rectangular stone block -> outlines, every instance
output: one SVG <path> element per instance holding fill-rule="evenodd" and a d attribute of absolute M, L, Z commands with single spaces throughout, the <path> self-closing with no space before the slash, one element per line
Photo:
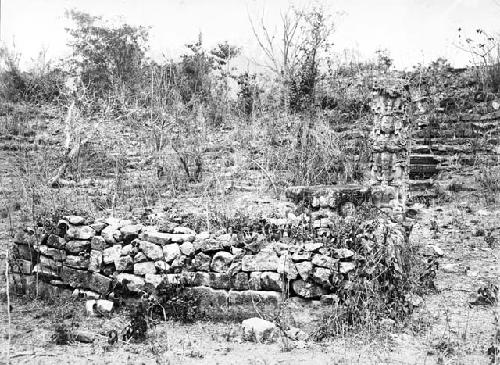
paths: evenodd
<path fill-rule="evenodd" d="M 242 271 L 250 272 L 257 271 L 278 271 L 279 260 L 277 254 L 273 251 L 262 251 L 255 255 L 247 255 L 242 258 Z"/>

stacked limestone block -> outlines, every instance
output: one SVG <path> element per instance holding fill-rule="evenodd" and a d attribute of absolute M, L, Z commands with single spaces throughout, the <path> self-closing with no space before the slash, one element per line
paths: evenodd
<path fill-rule="evenodd" d="M 371 176 L 370 183 L 372 191 L 373 203 L 386 212 L 396 217 L 403 217 L 405 210 L 408 185 L 409 159 L 409 102 L 410 98 L 408 85 L 403 80 L 395 80 L 379 79 L 375 85 L 372 109 L 375 114 L 372 132 L 373 146 L 371 166 Z"/>

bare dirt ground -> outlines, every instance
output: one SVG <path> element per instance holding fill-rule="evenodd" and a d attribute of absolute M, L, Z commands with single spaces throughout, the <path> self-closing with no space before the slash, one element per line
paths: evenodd
<path fill-rule="evenodd" d="M 487 354 L 498 326 L 494 320 L 500 313 L 498 305 L 471 305 L 479 288 L 488 283 L 499 285 L 500 267 L 500 209 L 497 205 L 486 209 L 474 205 L 470 197 L 462 202 L 440 205 L 422 209 L 416 220 L 412 235 L 412 241 L 436 245 L 443 251 L 436 280 L 436 292 L 426 296 L 409 325 L 403 328 L 388 327 L 386 331 L 373 332 L 369 330 L 362 334 L 349 334 L 319 342 L 309 341 L 288 341 L 282 337 L 272 344 L 241 343 L 239 323 L 216 323 L 203 321 L 192 324 L 162 322 L 150 329 L 146 340 L 142 343 L 120 342 L 112 346 L 108 345 L 106 334 L 111 329 L 121 330 L 129 323 L 126 312 L 116 313 L 110 318 L 85 317 L 84 302 L 72 300 L 52 303 L 36 300 L 30 301 L 20 298 L 13 298 L 11 325 L 9 329 L 4 302 L 1 313 L 2 333 L 0 363 L 27 364 L 78 364 L 82 363 L 165 364 L 359 364 L 488 364 L 492 360 Z M 54 345 L 51 340 L 57 315 L 63 311 L 72 323 L 98 336 L 93 344 L 74 343 L 67 345 Z M 2 220 L 1 247 L 5 247 L 8 236 L 7 218 Z M 485 237 L 490 231 L 497 242 L 492 244 Z M 9 352 L 8 335 L 10 331 L 11 339 Z"/>

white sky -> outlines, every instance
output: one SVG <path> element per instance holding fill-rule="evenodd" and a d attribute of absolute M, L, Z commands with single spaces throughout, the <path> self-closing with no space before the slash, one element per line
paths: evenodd
<path fill-rule="evenodd" d="M 101 15 L 116 20 L 120 18 L 132 24 L 150 26 L 150 48 L 153 56 L 176 57 L 183 49 L 183 44 L 196 41 L 199 31 L 203 33 L 204 42 L 208 47 L 224 40 L 243 47 L 243 55 L 249 57 L 257 56 L 258 51 L 247 16 L 265 9 L 267 24 L 278 24 L 280 9 L 286 9 L 290 2 L 284 0 L 1 0 L 2 4 L 1 38 L 7 46 L 15 43 L 15 47 L 22 55 L 25 66 L 43 48 L 47 50 L 48 57 L 57 59 L 67 53 L 65 26 L 69 25 L 64 13 L 66 9 L 77 8 L 95 15 Z M 472 34 L 476 28 L 480 27 L 494 34 L 500 31 L 500 0 L 322 0 L 323 4 L 336 16 L 336 30 L 333 38 L 335 45 L 332 51 L 340 53 L 343 49 L 356 49 L 363 57 L 373 57 L 374 51 L 381 48 L 388 48 L 398 67 L 408 67 L 421 62 L 429 62 L 441 56 L 449 59 L 457 66 L 466 64 L 469 56 L 454 45 L 458 39 L 457 29 L 461 27 Z"/>

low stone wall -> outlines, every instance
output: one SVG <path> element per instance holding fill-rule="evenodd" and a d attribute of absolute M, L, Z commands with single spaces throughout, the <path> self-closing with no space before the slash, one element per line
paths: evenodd
<path fill-rule="evenodd" d="M 370 201 L 370 191 L 365 187 L 345 186 L 341 187 L 297 187 L 289 189 L 287 194 L 297 205 L 296 212 L 279 218 L 268 218 L 244 225 L 234 225 L 227 230 L 214 233 L 194 231 L 180 222 L 165 220 L 154 226 L 145 226 L 137 221 L 112 218 L 92 220 L 77 216 L 64 217 L 53 229 L 39 228 L 20 231 L 14 239 L 13 282 L 39 279 L 50 292 L 79 289 L 82 293 L 95 297 L 139 296 L 144 292 L 154 292 L 162 284 L 181 284 L 200 301 L 199 310 L 208 317 L 241 318 L 264 314 L 271 316 L 277 314 L 284 298 L 293 298 L 297 302 L 311 301 L 328 304 L 335 303 L 337 289 L 349 281 L 349 276 L 365 264 L 363 256 L 353 251 L 337 239 L 339 232 L 348 226 L 358 206 Z M 405 232 L 402 226 L 387 219 L 378 219 L 367 224 L 367 229 L 358 233 L 365 244 L 377 244 L 391 250 L 394 244 L 401 244 L 405 239 Z"/>

